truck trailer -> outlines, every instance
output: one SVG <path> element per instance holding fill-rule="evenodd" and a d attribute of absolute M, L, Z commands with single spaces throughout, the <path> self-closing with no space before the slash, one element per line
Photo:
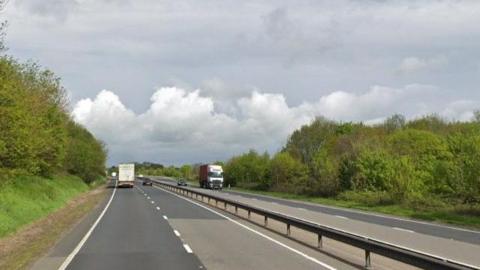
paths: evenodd
<path fill-rule="evenodd" d="M 220 165 L 216 165 L 204 164 L 206 165 L 201 165 L 199 169 L 199 184 L 201 188 L 216 189 L 222 189 L 224 180 L 223 177 L 223 170 L 221 166 Z"/>
<path fill-rule="evenodd" d="M 135 165 L 133 164 L 119 164 L 118 169 L 118 186 L 121 187 L 126 187 L 133 188 L 135 179 Z"/>

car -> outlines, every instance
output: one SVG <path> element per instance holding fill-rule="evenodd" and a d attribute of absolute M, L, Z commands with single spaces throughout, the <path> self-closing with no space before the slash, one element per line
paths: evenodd
<path fill-rule="evenodd" d="M 153 186 L 153 182 L 149 179 L 148 178 L 144 178 L 142 182 L 142 185 L 145 186 Z"/>
<path fill-rule="evenodd" d="M 180 179 L 177 181 L 177 185 L 180 186 L 187 186 L 187 184 L 186 180 L 182 179 Z"/>

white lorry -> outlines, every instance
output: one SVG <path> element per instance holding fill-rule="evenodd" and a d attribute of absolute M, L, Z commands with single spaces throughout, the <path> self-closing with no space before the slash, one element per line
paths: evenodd
<path fill-rule="evenodd" d="M 118 186 L 121 187 L 128 187 L 132 188 L 134 186 L 135 176 L 135 165 L 133 164 L 119 164 L 118 169 Z"/>

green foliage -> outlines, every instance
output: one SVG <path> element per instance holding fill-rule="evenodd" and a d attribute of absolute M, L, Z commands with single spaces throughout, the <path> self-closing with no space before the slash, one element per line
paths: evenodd
<path fill-rule="evenodd" d="M 304 193 L 311 195 L 317 195 L 330 196 L 335 195 L 339 192 L 340 188 L 340 179 L 338 176 L 339 168 L 339 164 L 335 160 L 331 153 L 325 148 L 323 148 L 314 155 L 310 170 L 310 178 L 309 185 Z"/>
<path fill-rule="evenodd" d="M 104 173 L 104 167 L 106 156 L 106 152 L 102 144 L 83 128 L 73 123 L 67 111 L 67 101 L 65 95 L 65 89 L 61 86 L 59 78 L 50 71 L 42 69 L 36 64 L 32 63 L 22 64 L 8 57 L 0 57 L 0 169 L 48 177 L 66 170 L 81 177 L 87 182 L 93 181 Z"/>
<path fill-rule="evenodd" d="M 306 186 L 308 178 L 308 170 L 307 166 L 292 157 L 289 153 L 285 152 L 280 152 L 273 157 L 270 163 L 270 167 L 272 183 L 272 189 L 276 191 L 289 192 L 296 194 L 304 192 L 304 187 Z"/>
<path fill-rule="evenodd" d="M 413 208 L 426 208 L 437 207 L 447 204 L 461 205 L 466 204 L 477 204 L 480 200 L 480 113 L 476 112 L 471 122 L 447 122 L 434 114 L 407 122 L 403 116 L 395 115 L 387 119 L 384 123 L 374 126 L 367 126 L 360 123 L 339 123 L 320 118 L 292 133 L 283 150 L 271 159 L 261 157 L 254 151 L 232 158 L 225 164 L 225 173 L 227 182 L 242 187 L 284 192 L 312 196 L 336 196 L 349 200 L 355 200 L 367 205 L 400 203 L 408 205 Z"/>
<path fill-rule="evenodd" d="M 24 176 L 15 176 L 10 183 L 3 185 L 0 194 L 0 237 L 13 232 L 21 226 L 29 223 L 61 207 L 70 199 L 82 192 L 87 191 L 89 187 L 80 178 L 72 176 L 54 176 L 50 179 L 34 176 Z"/>
<path fill-rule="evenodd" d="M 252 150 L 247 153 L 230 159 L 224 166 L 225 174 L 224 173 L 225 185 L 248 187 L 253 187 L 259 189 L 268 189 L 272 184 L 269 175 L 269 155 L 266 153 L 260 156 L 256 151 Z"/>
<path fill-rule="evenodd" d="M 171 177 L 176 178 L 184 178 L 190 180 L 192 180 L 196 178 L 198 168 L 194 166 L 190 165 L 184 165 L 180 167 L 171 166 L 165 167 L 165 165 L 148 162 L 144 162 L 142 163 L 135 163 L 136 174 L 163 176 Z M 109 171 L 117 171 L 116 167 L 112 167 Z"/>
<path fill-rule="evenodd" d="M 465 134 L 457 133 L 449 136 L 448 141 L 450 150 L 455 157 L 454 161 L 454 166 L 449 174 L 448 184 L 456 195 L 464 202 L 480 202 L 480 133 L 475 133 L 473 134 L 469 133 Z"/>
<path fill-rule="evenodd" d="M 406 119 L 403 115 L 397 114 L 394 115 L 386 119 L 383 125 L 385 130 L 386 130 L 389 132 L 393 132 L 400 129 L 404 128 L 404 127 L 406 123 Z"/>
<path fill-rule="evenodd" d="M 87 183 L 93 183 L 100 175 L 104 175 L 104 165 L 106 161 L 106 151 L 103 143 L 95 139 L 95 137 L 83 127 L 71 121 L 67 124 L 67 128 L 69 139 L 67 145 L 67 153 L 65 161 L 65 168 L 69 173 L 80 176 Z"/>

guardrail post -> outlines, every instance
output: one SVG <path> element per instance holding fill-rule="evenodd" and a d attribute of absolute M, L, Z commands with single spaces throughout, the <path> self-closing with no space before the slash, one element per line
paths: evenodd
<path fill-rule="evenodd" d="M 224 202 L 224 207 L 225 211 L 227 208 L 227 204 L 228 203 Z"/>
<path fill-rule="evenodd" d="M 248 219 L 250 219 L 251 215 L 251 211 L 249 209 L 248 211 Z"/>
<path fill-rule="evenodd" d="M 290 224 L 287 223 L 287 236 L 290 236 L 291 235 Z"/>
<path fill-rule="evenodd" d="M 215 206 L 218 207 L 218 200 L 215 200 Z"/>
<path fill-rule="evenodd" d="M 268 225 L 268 218 L 266 215 L 264 218 L 264 226 L 267 227 Z"/>
<path fill-rule="evenodd" d="M 235 214 L 238 214 L 238 206 L 235 206 Z"/>
<path fill-rule="evenodd" d="M 322 235 L 320 234 L 318 234 L 318 240 L 317 247 L 320 249 L 324 248 L 323 247 L 323 242 Z"/>
<path fill-rule="evenodd" d="M 371 257 L 370 252 L 369 250 L 365 250 L 365 268 L 370 268 L 371 266 Z"/>

